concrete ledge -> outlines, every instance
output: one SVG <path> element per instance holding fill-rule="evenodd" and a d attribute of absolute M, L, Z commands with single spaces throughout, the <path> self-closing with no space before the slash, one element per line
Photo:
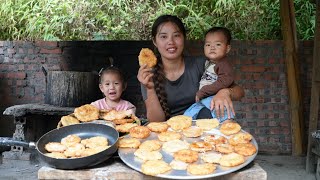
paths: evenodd
<path fill-rule="evenodd" d="M 132 169 L 124 164 L 120 159 L 109 159 L 107 163 L 102 163 L 99 167 L 95 167 L 90 169 L 78 170 L 60 170 L 45 166 L 40 168 L 38 172 L 38 179 L 82 179 L 161 179 L 154 177 L 145 175 Z M 267 180 L 267 175 L 266 171 L 261 168 L 258 163 L 252 162 L 247 166 L 235 172 L 225 175 L 213 178 L 213 179 L 218 180 Z"/>
<path fill-rule="evenodd" d="M 63 107 L 55 106 L 47 104 L 24 104 L 20 105 L 16 105 L 6 108 L 4 112 L 2 113 L 5 115 L 12 115 L 16 117 L 22 117 L 30 114 L 49 115 L 65 115 L 70 114 L 74 112 L 74 107 Z"/>

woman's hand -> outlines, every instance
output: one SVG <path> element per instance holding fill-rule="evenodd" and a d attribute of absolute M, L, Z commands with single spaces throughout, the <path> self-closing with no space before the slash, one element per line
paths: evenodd
<path fill-rule="evenodd" d="M 148 68 L 147 65 L 142 65 L 139 69 L 137 77 L 141 84 L 143 84 L 147 89 L 151 89 L 154 88 L 153 78 L 152 80 L 153 75 L 152 68 Z"/>
<path fill-rule="evenodd" d="M 231 99 L 231 95 L 229 89 L 222 89 L 218 91 L 218 92 L 213 98 L 210 106 L 211 110 L 215 110 L 218 117 L 224 117 L 224 111 L 226 107 L 228 117 L 229 119 L 231 118 L 231 114 L 232 112 L 234 116 L 235 114 L 235 110 L 234 112 L 233 104 Z"/>

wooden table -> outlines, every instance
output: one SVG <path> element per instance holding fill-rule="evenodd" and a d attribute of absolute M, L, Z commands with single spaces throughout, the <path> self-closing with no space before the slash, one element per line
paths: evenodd
<path fill-rule="evenodd" d="M 38 172 L 38 179 L 46 180 L 47 179 L 61 179 L 59 180 L 68 179 L 92 179 L 96 180 L 113 179 L 113 180 L 120 179 L 161 179 L 154 177 L 145 175 L 132 169 L 126 165 L 118 158 L 111 158 L 106 162 L 94 167 L 89 169 L 77 170 L 60 170 L 45 166 L 40 168 Z M 245 167 L 235 172 L 225 175 L 213 178 L 216 180 L 267 180 L 267 175 L 266 171 L 261 168 L 258 163 L 257 163 L 253 162 L 249 164 Z"/>

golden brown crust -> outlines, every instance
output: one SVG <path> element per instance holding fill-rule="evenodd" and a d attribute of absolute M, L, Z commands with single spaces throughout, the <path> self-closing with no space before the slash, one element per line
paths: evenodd
<path fill-rule="evenodd" d="M 144 162 L 141 166 L 141 169 L 144 174 L 155 176 L 155 175 L 160 174 L 167 172 L 171 170 L 171 166 L 162 160 L 150 160 L 152 161 L 148 161 Z"/>
<path fill-rule="evenodd" d="M 192 174 L 193 175 L 205 175 L 210 174 L 214 172 L 216 168 L 216 165 L 208 163 L 203 163 L 205 164 L 192 164 L 188 165 L 187 169 L 188 173 Z"/>
<path fill-rule="evenodd" d="M 210 130 L 216 128 L 218 125 L 219 127 L 219 120 L 215 118 L 211 119 L 197 119 L 196 123 L 196 127 L 197 126 L 202 129 L 205 130 Z"/>
<path fill-rule="evenodd" d="M 119 140 L 119 148 L 137 148 L 139 147 L 141 143 L 140 140 L 139 140 L 135 138 L 123 138 Z"/>
<path fill-rule="evenodd" d="M 208 142 L 212 144 L 213 145 L 222 144 L 226 144 L 228 143 L 228 139 L 223 136 L 217 135 L 211 134 L 213 135 L 208 135 L 203 138 L 205 142 Z"/>
<path fill-rule="evenodd" d="M 151 50 L 148 48 L 142 48 L 140 52 L 138 58 L 140 67 L 141 66 L 145 64 L 150 68 L 154 67 L 156 65 L 157 61 L 157 59 L 155 55 L 152 50 Z"/>
<path fill-rule="evenodd" d="M 132 121 L 131 122 L 127 122 L 127 119 L 119 119 L 117 120 L 113 120 L 112 122 L 117 125 L 119 125 L 127 123 L 131 123 Z M 131 120 L 132 120 L 132 119 L 131 118 Z"/>
<path fill-rule="evenodd" d="M 152 132 L 156 132 L 158 133 L 167 131 L 167 130 L 169 126 L 168 124 L 161 122 L 150 122 L 147 126 Z"/>
<path fill-rule="evenodd" d="M 238 133 L 241 129 L 241 127 L 238 123 L 234 122 L 225 122 L 227 123 L 223 123 L 220 128 L 220 132 L 226 135 L 230 135 Z"/>
<path fill-rule="evenodd" d="M 81 139 L 80 137 L 74 134 L 70 134 L 72 135 L 69 135 L 61 139 L 61 144 L 62 144 L 68 147 L 69 146 L 76 145 L 74 144 L 80 143 Z"/>
<path fill-rule="evenodd" d="M 194 142 L 190 144 L 190 149 L 198 152 L 204 152 L 209 151 L 213 149 L 213 147 L 210 143 L 202 141 L 197 141 L 199 142 Z"/>
<path fill-rule="evenodd" d="M 102 136 L 96 136 L 94 137 L 93 137 L 81 140 L 81 143 L 85 145 L 85 147 L 89 148 L 94 149 L 101 146 L 106 147 L 108 145 L 108 141 L 107 138 L 106 138 Z"/>
<path fill-rule="evenodd" d="M 197 161 L 198 159 L 198 152 L 192 150 L 186 149 L 182 149 L 184 150 L 180 150 L 174 153 L 174 155 L 173 155 L 175 160 L 182 161 L 187 163 L 191 163 Z"/>
<path fill-rule="evenodd" d="M 130 127 L 129 133 L 131 137 L 136 138 L 142 139 L 147 138 L 150 134 L 151 132 L 147 127 L 143 126 L 136 126 L 131 128 Z"/>
<path fill-rule="evenodd" d="M 79 121 L 88 122 L 86 121 L 91 121 L 99 119 L 99 109 L 94 106 L 90 104 L 88 104 L 75 108 L 74 113 L 74 114 Z"/>
<path fill-rule="evenodd" d="M 155 151 L 160 149 L 162 145 L 160 141 L 156 140 L 147 140 L 142 143 L 141 144 L 139 147 L 139 149 L 141 149 L 149 151 Z"/>
<path fill-rule="evenodd" d="M 235 145 L 240 144 L 249 143 L 251 141 L 252 137 L 252 135 L 248 133 L 243 133 L 241 132 L 233 135 L 229 138 L 229 142 L 231 145 Z"/>
<path fill-rule="evenodd" d="M 66 126 L 75 124 L 79 124 L 80 122 L 75 116 L 71 115 L 66 115 L 68 116 L 62 116 L 60 121 L 62 125 L 62 126 Z"/>
<path fill-rule="evenodd" d="M 49 152 L 63 152 L 65 151 L 67 147 L 64 145 L 58 142 L 50 142 L 45 145 L 45 149 Z"/>
<path fill-rule="evenodd" d="M 247 144 L 237 144 L 234 148 L 236 153 L 246 156 L 250 156 L 254 154 L 254 152 L 255 154 L 257 150 L 256 148 L 253 144 L 249 143 L 245 143 Z"/>
<path fill-rule="evenodd" d="M 79 136 L 75 134 L 71 134 L 61 139 L 61 142 L 50 142 L 45 145 L 45 149 L 49 152 L 58 152 L 61 154 L 55 153 L 46 153 L 47 156 L 55 158 L 76 158 L 83 157 L 95 154 L 105 150 L 109 148 L 108 143 L 108 139 L 104 137 L 100 136 L 96 136 L 82 140 Z"/>
<path fill-rule="evenodd" d="M 177 140 L 181 139 L 182 135 L 180 133 L 172 131 L 167 131 L 163 132 L 159 134 L 158 135 L 158 139 L 161 141 L 166 141 Z"/>
<path fill-rule="evenodd" d="M 204 162 L 209 163 L 214 163 L 218 164 L 222 156 L 222 154 L 216 152 L 212 152 L 210 153 L 205 153 L 201 155 L 201 158 Z"/>
<path fill-rule="evenodd" d="M 57 152 L 53 152 L 49 153 L 45 153 L 45 155 L 50 157 L 53 158 L 59 159 L 68 158 L 63 154 L 65 153 Z"/>
<path fill-rule="evenodd" d="M 192 138 L 199 137 L 203 134 L 203 130 L 201 128 L 193 126 L 190 127 L 185 129 L 184 128 L 183 132 L 182 132 L 184 136 Z"/>
<path fill-rule="evenodd" d="M 132 116 L 132 111 L 127 110 L 119 111 L 113 109 L 111 110 L 100 110 L 99 114 L 100 118 L 104 119 L 105 120 L 111 121 L 125 119 Z"/>
<path fill-rule="evenodd" d="M 188 165 L 189 165 L 189 164 L 182 161 L 172 160 L 170 163 L 170 167 L 171 165 L 172 169 L 179 170 L 186 170 Z"/>
<path fill-rule="evenodd" d="M 190 144 L 188 142 L 179 140 L 171 140 L 173 141 L 169 141 L 165 142 L 162 146 L 162 149 L 167 152 L 172 153 L 176 152 L 183 149 L 189 149 Z"/>
<path fill-rule="evenodd" d="M 135 127 L 139 125 L 132 123 L 126 123 L 124 124 L 118 125 L 116 126 L 116 130 L 119 132 L 125 133 L 129 132 L 132 127 Z"/>
<path fill-rule="evenodd" d="M 134 152 L 135 153 L 133 154 L 139 158 L 144 161 L 153 160 L 158 160 L 162 159 L 162 154 L 158 151 L 151 151 L 143 149 L 138 149 Z"/>
<path fill-rule="evenodd" d="M 216 150 L 216 151 L 226 154 L 234 152 L 234 147 L 232 145 L 228 144 L 218 144 L 215 146 Z"/>
<path fill-rule="evenodd" d="M 219 160 L 220 165 L 228 167 L 233 167 L 241 164 L 245 162 L 245 160 L 244 156 L 236 153 L 231 153 L 229 154 L 223 155 L 220 160 L 220 162 Z"/>
<path fill-rule="evenodd" d="M 173 130 L 177 131 L 182 130 L 186 128 L 191 127 L 192 123 L 192 118 L 188 116 L 183 115 L 179 115 L 177 116 L 171 117 L 167 122 L 167 123 Z"/>
<path fill-rule="evenodd" d="M 76 143 L 78 144 L 75 144 L 71 146 L 70 146 L 64 151 L 64 155 L 67 157 L 81 157 L 82 152 L 85 148 L 86 147 L 82 144 L 80 143 Z"/>

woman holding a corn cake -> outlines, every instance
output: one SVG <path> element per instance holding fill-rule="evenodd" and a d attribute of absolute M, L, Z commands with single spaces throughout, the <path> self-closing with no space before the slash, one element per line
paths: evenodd
<path fill-rule="evenodd" d="M 198 90 L 199 85 L 199 81 L 204 71 L 204 67 L 205 59 L 201 57 L 188 57 L 183 55 L 183 53 L 186 37 L 186 31 L 182 22 L 178 17 L 169 15 L 162 15 L 156 19 L 152 27 L 152 37 L 153 43 L 159 54 L 156 58 L 148 58 L 151 60 L 156 62 L 147 63 L 141 62 L 141 57 L 139 57 L 140 68 L 137 77 L 141 84 L 141 92 L 146 105 L 147 117 L 148 121 L 164 121 L 173 116 L 183 114 L 186 109 L 195 102 L 195 95 Z M 244 91 L 240 86 L 233 84 L 231 88 L 221 89 L 211 101 L 211 109 L 215 110 L 218 116 L 222 116 L 226 107 L 228 116 L 230 118 L 231 113 L 235 114 L 233 106 L 232 100 L 240 100 L 244 95 Z M 206 112 L 204 107 L 203 112 L 200 111 L 198 118 L 212 118 L 210 111 Z"/>

